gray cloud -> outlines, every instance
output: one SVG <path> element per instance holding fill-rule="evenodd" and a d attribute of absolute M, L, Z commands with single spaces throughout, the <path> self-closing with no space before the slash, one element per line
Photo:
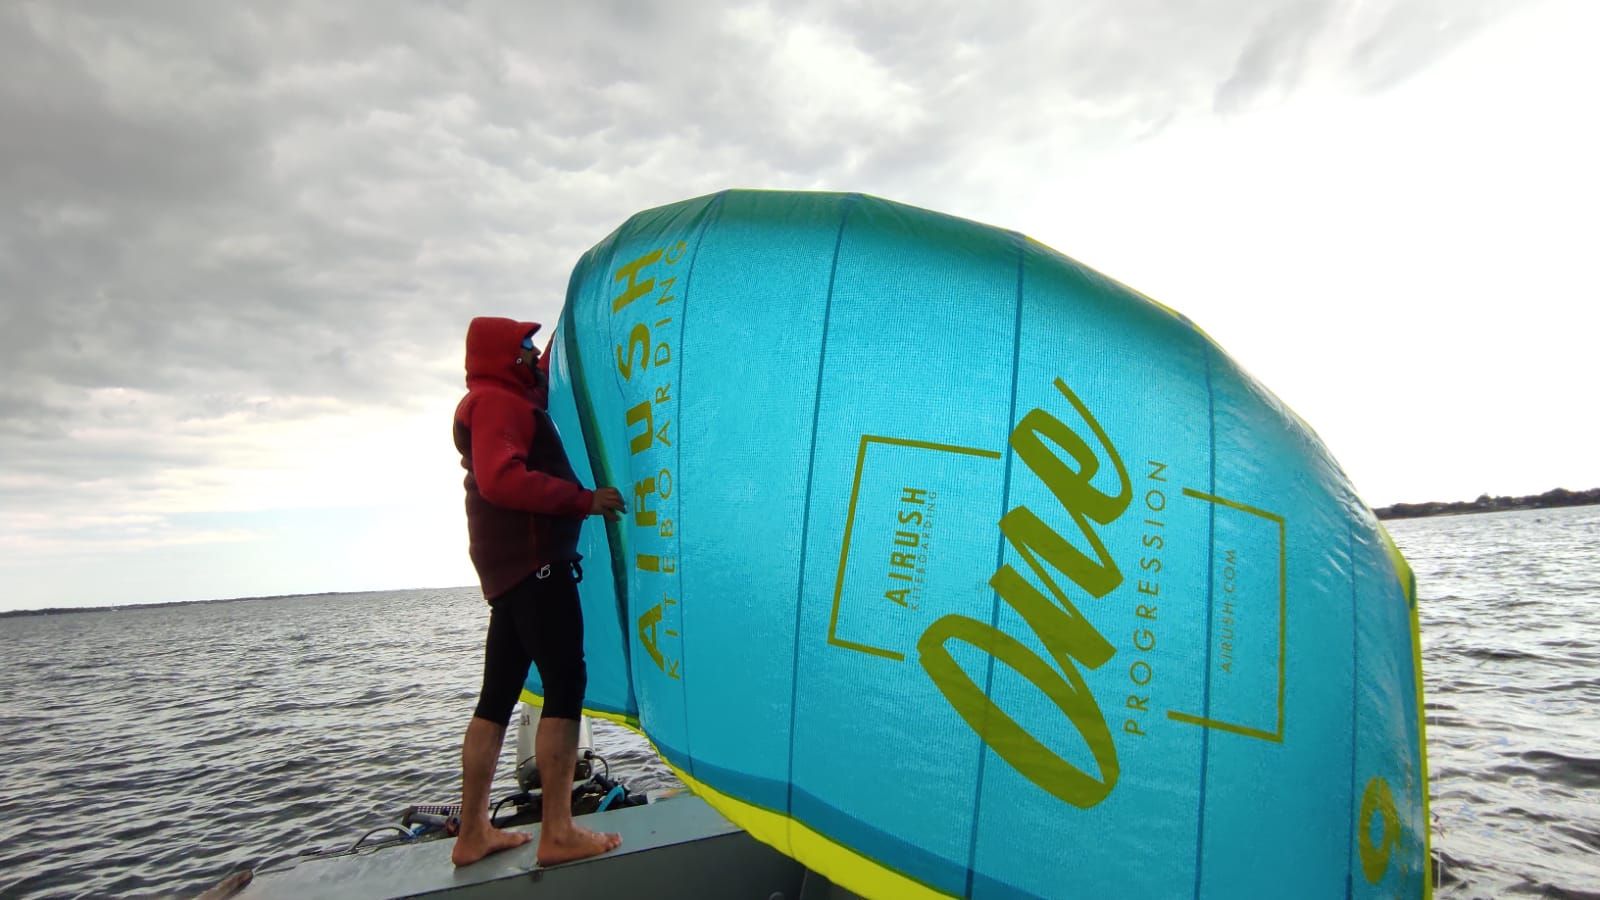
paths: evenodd
<path fill-rule="evenodd" d="M 1511 0 L 1463 0 L 1451 3 L 1350 4 L 1331 0 L 1286 0 L 1262 7 L 1261 13 L 1245 32 L 1246 37 L 1228 77 L 1216 88 L 1214 106 L 1219 113 L 1235 112 L 1290 91 L 1316 67 L 1328 69 L 1361 91 L 1378 91 L 1389 87 L 1424 69 L 1516 5 L 1529 5 Z"/>
<path fill-rule="evenodd" d="M 1270 91 L 1291 91 L 1303 76 L 1315 38 L 1326 25 L 1334 5 L 1320 0 L 1303 0 L 1305 2 L 1289 3 L 1273 8 L 1244 45 L 1229 76 L 1216 90 L 1214 106 L 1219 113 L 1239 112 Z"/>
<path fill-rule="evenodd" d="M 1020 4 L 999 12 L 981 4 L 755 4 L 734 9 L 654 4 L 217 4 L 7 4 L 0 12 L 0 391 L 0 504 L 42 502 L 114 466 L 132 486 L 217 459 L 217 444 L 198 442 L 187 428 L 244 414 L 257 423 L 328 410 L 398 409 L 452 388 L 459 376 L 436 361 L 456 357 L 465 320 L 481 311 L 553 316 L 575 257 L 636 209 L 730 186 L 865 188 L 929 206 L 986 190 L 972 160 L 997 146 L 1014 147 L 1020 159 L 1057 159 L 1138 139 L 1180 120 L 1271 103 L 1312 77 L 1340 78 L 1358 90 L 1378 90 L 1419 70 L 1486 25 L 1507 6 L 1485 0 L 1254 3 L 1101 2 Z M 120 388 L 144 398 L 133 412 L 111 410 L 96 393 Z M 95 429 L 103 416 L 121 416 L 117 429 Z"/>

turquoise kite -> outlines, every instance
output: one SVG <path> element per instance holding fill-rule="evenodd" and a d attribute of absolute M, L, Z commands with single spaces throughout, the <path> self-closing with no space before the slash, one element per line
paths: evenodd
<path fill-rule="evenodd" d="M 1417 896 L 1429 893 L 1427 789 L 1414 583 L 1408 566 L 1313 432 L 1185 317 L 1019 234 L 857 194 L 730 191 L 641 212 L 588 252 L 573 271 L 551 358 L 550 410 L 582 480 L 621 487 L 631 510 L 620 523 L 584 529 L 589 711 L 641 730 L 685 782 L 737 825 L 841 885 L 866 896 Z"/>

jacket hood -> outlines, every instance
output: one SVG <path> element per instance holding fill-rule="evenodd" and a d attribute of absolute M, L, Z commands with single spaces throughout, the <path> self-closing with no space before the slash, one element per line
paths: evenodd
<path fill-rule="evenodd" d="M 542 395 L 533 374 L 527 367 L 517 364 L 523 339 L 541 328 L 540 324 L 497 317 L 477 317 L 471 320 L 467 333 L 465 365 L 467 383 L 469 387 L 478 381 L 489 381 L 509 387 L 521 393 Z"/>

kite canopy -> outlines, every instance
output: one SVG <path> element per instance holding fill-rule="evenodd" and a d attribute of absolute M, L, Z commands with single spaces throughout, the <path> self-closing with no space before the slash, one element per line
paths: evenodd
<path fill-rule="evenodd" d="M 552 355 L 550 409 L 581 479 L 622 488 L 630 513 L 609 528 L 593 518 L 583 532 L 588 708 L 638 728 L 692 787 L 735 823 L 841 885 L 868 896 L 1142 896 L 1421 895 L 1428 889 L 1427 814 L 1414 591 L 1409 569 L 1314 433 L 1183 316 L 1016 233 L 860 195 L 732 191 L 641 212 L 582 257 L 572 276 Z"/>

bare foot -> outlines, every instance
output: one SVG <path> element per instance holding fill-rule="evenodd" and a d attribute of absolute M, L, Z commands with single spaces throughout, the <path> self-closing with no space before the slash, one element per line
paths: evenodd
<path fill-rule="evenodd" d="M 486 830 L 479 830 L 471 834 L 464 832 L 457 838 L 451 856 L 453 864 L 457 867 L 472 864 L 493 853 L 520 846 L 531 840 L 532 836 L 528 833 L 508 831 L 491 827 Z"/>
<path fill-rule="evenodd" d="M 572 861 L 602 854 L 619 847 L 622 843 L 620 835 L 613 833 L 601 833 L 574 825 L 565 830 L 541 829 L 541 838 L 537 853 L 538 865 L 547 866 Z"/>

